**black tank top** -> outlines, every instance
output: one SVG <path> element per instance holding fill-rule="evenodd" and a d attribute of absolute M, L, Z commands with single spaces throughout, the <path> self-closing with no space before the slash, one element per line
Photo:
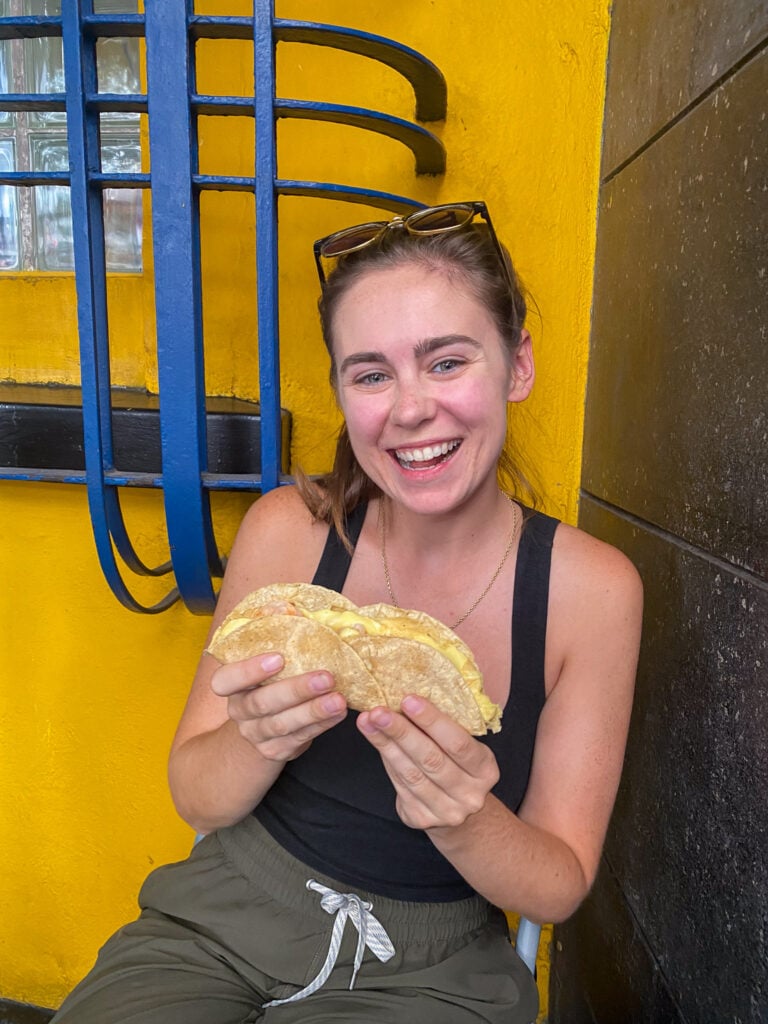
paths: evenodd
<path fill-rule="evenodd" d="M 305 753 L 288 764 L 253 813 L 285 849 L 313 869 L 351 886 L 395 899 L 432 902 L 464 899 L 474 892 L 423 832 L 405 827 L 396 813 L 394 791 L 375 749 L 360 735 L 356 727 L 357 712 L 351 711 L 339 725 L 317 737 Z M 528 783 L 538 720 L 545 699 L 544 660 L 551 551 L 557 520 L 533 511 L 526 519 L 519 546 L 512 615 L 512 667 L 510 691 L 503 715 L 501 732 L 480 738 L 496 754 L 501 778 L 492 792 L 515 812 L 523 800 Z M 313 582 L 341 593 L 352 559 L 332 528 Z M 352 512 L 347 523 L 350 540 L 356 545 L 367 509 L 364 503 Z"/>

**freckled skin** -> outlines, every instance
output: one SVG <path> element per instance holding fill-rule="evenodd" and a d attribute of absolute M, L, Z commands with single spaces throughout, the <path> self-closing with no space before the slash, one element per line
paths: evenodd
<path fill-rule="evenodd" d="M 506 436 L 506 405 L 525 396 L 514 388 L 515 362 L 509 359 L 501 337 L 485 308 L 466 290 L 438 272 L 416 267 L 400 267 L 369 272 L 352 286 L 340 301 L 333 323 L 334 354 L 339 371 L 338 392 L 353 449 L 362 468 L 392 500 L 410 511 L 433 514 L 452 510 L 480 491 L 496 489 L 496 462 Z M 456 440 L 462 441 L 448 458 L 428 467 L 403 468 L 392 455 L 395 448 L 413 449 Z"/>

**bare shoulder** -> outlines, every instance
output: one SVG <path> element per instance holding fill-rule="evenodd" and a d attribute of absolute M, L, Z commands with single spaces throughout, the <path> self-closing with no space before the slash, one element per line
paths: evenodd
<path fill-rule="evenodd" d="M 284 486 L 270 491 L 256 500 L 243 518 L 227 563 L 227 568 L 217 607 L 215 619 L 219 619 L 248 592 L 273 582 L 308 582 L 313 576 L 327 536 L 328 526 L 314 519 L 295 486 Z"/>
<path fill-rule="evenodd" d="M 555 533 L 552 564 L 552 583 L 557 591 L 577 599 L 587 597 L 597 600 L 602 596 L 621 597 L 632 603 L 642 595 L 642 583 L 637 569 L 628 557 L 617 548 L 581 530 L 561 523 Z"/>
<path fill-rule="evenodd" d="M 620 775 L 633 701 L 642 614 L 642 587 L 639 575 L 631 561 L 618 549 L 577 529 L 561 523 L 556 530 L 553 545 L 546 647 L 547 698 L 538 725 L 530 785 L 519 813 L 522 820 L 549 831 L 566 841 L 579 859 L 588 886 L 593 882 Z"/>
<path fill-rule="evenodd" d="M 612 629 L 633 637 L 638 635 L 642 613 L 643 591 L 641 578 L 635 566 L 625 554 L 611 545 L 567 524 L 561 524 L 555 534 L 550 585 L 550 605 L 553 623 L 566 651 L 571 645 L 587 642 L 598 637 L 606 638 L 606 633 Z"/>
<path fill-rule="evenodd" d="M 315 521 L 295 486 L 282 486 L 265 493 L 251 505 L 242 522 L 238 536 L 238 542 L 243 535 L 248 536 L 257 531 L 261 536 L 268 532 L 272 540 L 293 536 L 298 532 L 311 529 Z"/>

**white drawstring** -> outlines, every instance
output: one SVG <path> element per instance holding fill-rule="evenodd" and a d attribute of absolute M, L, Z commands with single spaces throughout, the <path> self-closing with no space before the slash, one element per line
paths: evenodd
<path fill-rule="evenodd" d="M 371 912 L 372 904 L 351 893 L 339 893 L 311 879 L 306 884 L 308 889 L 321 893 L 321 906 L 327 913 L 336 915 L 326 960 L 316 977 L 303 989 L 290 997 L 265 1003 L 265 1007 L 281 1005 L 305 998 L 319 989 L 330 976 L 337 959 L 347 919 L 352 921 L 359 933 L 353 971 L 349 989 L 353 988 L 363 957 L 366 945 L 383 964 L 395 954 L 395 949 L 383 926 Z"/>

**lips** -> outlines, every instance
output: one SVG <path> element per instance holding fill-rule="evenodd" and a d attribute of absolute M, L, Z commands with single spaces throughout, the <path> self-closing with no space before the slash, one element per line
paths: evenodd
<path fill-rule="evenodd" d="M 423 468 L 437 464 L 448 459 L 461 443 L 461 439 L 454 439 L 450 441 L 446 441 L 420 447 L 394 449 L 393 454 L 398 463 L 404 468 L 412 470 Z"/>

